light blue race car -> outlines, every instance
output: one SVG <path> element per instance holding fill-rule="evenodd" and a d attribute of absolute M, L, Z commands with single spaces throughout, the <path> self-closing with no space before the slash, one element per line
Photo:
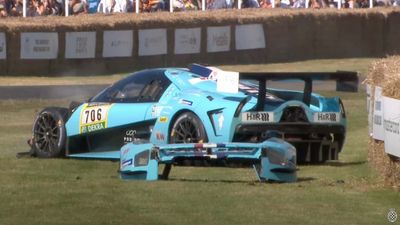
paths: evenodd
<path fill-rule="evenodd" d="M 270 138 L 281 138 L 297 148 L 297 162 L 321 162 L 328 160 L 337 159 L 344 143 L 346 130 L 346 115 L 340 98 L 326 98 L 312 92 L 312 81 L 332 79 L 337 81 L 340 87 L 353 91 L 357 89 L 357 74 L 349 72 L 321 73 L 234 73 L 194 64 L 189 69 L 176 68 L 149 69 L 134 73 L 106 88 L 86 102 L 77 104 L 71 104 L 70 108 L 49 107 L 39 113 L 34 123 L 32 138 L 28 141 L 31 147 L 31 154 L 40 157 L 58 157 L 62 156 L 84 158 L 111 159 L 120 160 L 120 147 L 132 142 L 145 142 L 161 147 L 167 144 L 203 143 L 267 143 Z M 295 79 L 304 81 L 304 91 L 298 91 L 267 88 L 267 81 Z M 184 164 L 189 161 L 183 157 L 175 157 L 174 163 Z"/>

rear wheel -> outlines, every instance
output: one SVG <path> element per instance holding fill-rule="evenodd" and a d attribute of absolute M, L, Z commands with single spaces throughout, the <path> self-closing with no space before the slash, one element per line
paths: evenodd
<path fill-rule="evenodd" d="M 33 129 L 32 150 L 34 155 L 41 158 L 52 158 L 57 157 L 64 156 L 65 152 L 66 138 L 66 133 L 65 124 L 68 114 L 68 110 L 63 108 L 46 108 L 39 113 L 34 123 Z"/>

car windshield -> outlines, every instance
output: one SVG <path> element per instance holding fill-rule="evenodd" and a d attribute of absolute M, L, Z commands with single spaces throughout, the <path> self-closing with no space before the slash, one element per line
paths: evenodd
<path fill-rule="evenodd" d="M 112 102 L 110 103 L 119 102 L 133 103 L 136 102 L 155 102 L 159 100 L 165 90 L 171 83 L 168 79 L 164 74 L 165 70 L 161 69 L 156 69 L 154 70 L 147 70 L 134 73 L 108 87 L 92 98 L 90 102 Z"/>

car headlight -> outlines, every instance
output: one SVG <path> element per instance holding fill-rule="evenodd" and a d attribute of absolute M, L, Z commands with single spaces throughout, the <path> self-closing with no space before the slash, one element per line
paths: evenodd
<path fill-rule="evenodd" d="M 136 155 L 135 156 L 134 161 L 134 165 L 135 167 L 140 166 L 144 166 L 148 165 L 149 159 L 149 153 L 150 151 L 148 150 L 146 150 Z"/>

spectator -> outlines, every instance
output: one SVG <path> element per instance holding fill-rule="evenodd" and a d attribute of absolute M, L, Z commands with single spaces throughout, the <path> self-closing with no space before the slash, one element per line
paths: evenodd
<path fill-rule="evenodd" d="M 291 8 L 291 1 L 289 0 L 281 0 L 280 5 L 281 8 Z"/>
<path fill-rule="evenodd" d="M 85 0 L 70 0 L 69 5 L 71 15 L 85 14 L 89 12 L 88 11 L 87 5 Z"/>
<path fill-rule="evenodd" d="M 0 1 L 0 17 L 7 17 L 8 15 L 5 4 L 5 1 Z"/>
<path fill-rule="evenodd" d="M 384 7 L 391 6 L 391 1 L 389 0 L 377 0 L 376 2 L 376 6 L 380 7 Z"/>
<path fill-rule="evenodd" d="M 101 0 L 98 5 L 97 10 L 97 12 L 104 13 L 112 13 L 113 6 L 115 3 L 115 1 L 113 0 Z"/>
<path fill-rule="evenodd" d="M 306 3 L 305 0 L 294 0 L 292 8 L 305 8 Z"/>
<path fill-rule="evenodd" d="M 197 10 L 198 8 L 198 6 L 194 4 L 193 3 L 191 0 L 176 0 L 173 2 L 174 6 L 173 4 L 174 11 L 182 11 L 193 10 Z"/>
<path fill-rule="evenodd" d="M 259 1 L 253 0 L 243 0 L 242 3 L 242 8 L 259 8 L 260 6 L 258 2 Z"/>
<path fill-rule="evenodd" d="M 318 0 L 311 0 L 310 3 L 310 8 L 316 9 L 320 9 L 321 7 L 321 5 Z"/>
<path fill-rule="evenodd" d="M 22 16 L 23 12 L 23 1 L 21 0 L 15 0 L 17 1 L 13 2 L 10 14 L 13 16 Z M 28 5 L 30 2 L 29 0 Z"/>
<path fill-rule="evenodd" d="M 259 2 L 260 8 L 272 8 L 272 4 L 270 0 L 260 0 Z"/>
<path fill-rule="evenodd" d="M 206 7 L 208 9 L 222 9 L 231 8 L 232 6 L 232 2 L 229 0 L 207 0 Z"/>
<path fill-rule="evenodd" d="M 153 12 L 160 11 L 165 9 L 165 4 L 163 0 L 143 0 L 142 3 L 142 11 L 145 12 Z"/>
<path fill-rule="evenodd" d="M 60 3 L 55 0 L 44 0 L 45 15 L 62 15 L 63 13 L 63 7 Z"/>
<path fill-rule="evenodd" d="M 114 6 L 112 8 L 112 12 L 115 13 L 126 13 L 127 11 L 128 1 L 126 0 L 115 0 Z"/>

